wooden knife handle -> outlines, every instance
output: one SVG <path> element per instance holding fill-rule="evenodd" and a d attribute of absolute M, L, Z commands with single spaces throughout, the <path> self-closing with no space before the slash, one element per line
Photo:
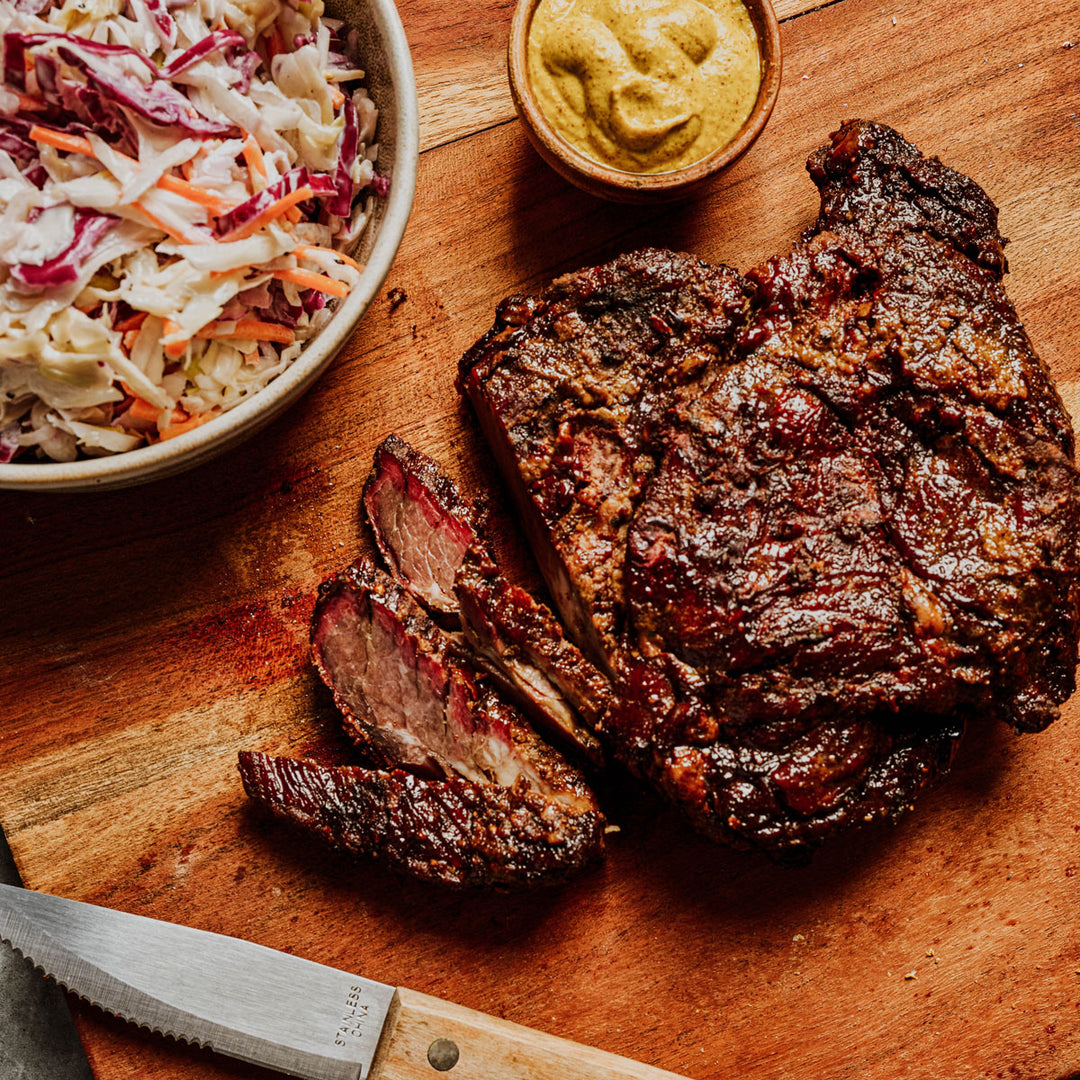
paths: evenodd
<path fill-rule="evenodd" d="M 565 1080 L 685 1080 L 675 1074 L 402 988 L 398 988 L 370 1074 L 370 1080 Z"/>

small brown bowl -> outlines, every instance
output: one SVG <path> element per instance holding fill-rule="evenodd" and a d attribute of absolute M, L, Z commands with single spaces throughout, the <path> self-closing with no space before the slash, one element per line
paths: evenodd
<path fill-rule="evenodd" d="M 782 66 L 779 25 L 770 0 L 743 0 L 757 33 L 762 62 L 762 79 L 755 106 L 733 140 L 695 162 L 675 170 L 658 173 L 635 173 L 609 167 L 583 154 L 558 134 L 538 104 L 528 73 L 527 46 L 532 18 L 540 0 L 518 0 L 512 22 L 508 53 L 509 82 L 515 106 L 536 151 L 563 178 L 591 194 L 613 201 L 635 203 L 676 201 L 696 194 L 717 174 L 744 154 L 765 127 L 779 93 Z"/>

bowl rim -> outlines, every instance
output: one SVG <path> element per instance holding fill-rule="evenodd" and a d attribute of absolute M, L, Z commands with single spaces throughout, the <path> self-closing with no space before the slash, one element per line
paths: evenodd
<path fill-rule="evenodd" d="M 753 108 L 734 138 L 704 157 L 681 168 L 657 173 L 636 173 L 608 166 L 586 155 L 560 136 L 539 105 L 528 74 L 527 57 L 528 34 L 533 15 L 541 0 L 518 0 L 512 19 L 507 57 L 510 86 L 516 108 L 542 157 L 571 182 L 584 181 L 589 191 L 607 190 L 641 195 L 670 193 L 695 185 L 734 162 L 745 153 L 764 129 L 778 97 L 782 75 L 782 55 L 778 20 L 771 0 L 743 0 L 757 31 L 762 62 L 762 79 Z"/>
<path fill-rule="evenodd" d="M 66 492 L 88 489 L 102 490 L 148 482 L 184 471 L 240 443 L 275 418 L 304 393 L 353 333 L 357 323 L 385 280 L 401 242 L 414 202 L 419 154 L 419 111 L 414 70 L 405 32 L 393 0 L 365 0 L 383 45 L 395 101 L 394 138 L 394 166 L 388 195 L 371 251 L 359 280 L 325 326 L 287 369 L 250 397 L 211 422 L 163 442 L 112 455 L 66 462 L 13 462 L 0 464 L 0 489 Z"/>

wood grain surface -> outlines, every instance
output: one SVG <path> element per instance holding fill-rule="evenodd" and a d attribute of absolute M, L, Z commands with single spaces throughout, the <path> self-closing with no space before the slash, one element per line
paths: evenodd
<path fill-rule="evenodd" d="M 1080 413 L 1080 54 L 1080 13 L 1074 0 L 841 0 L 820 6 L 783 3 L 784 89 L 765 135 L 705 198 L 660 210 L 604 205 L 566 185 L 538 161 L 513 115 L 502 65 L 511 8 L 507 0 L 399 0 L 420 86 L 423 148 L 416 206 L 393 272 L 349 345 L 305 399 L 254 441 L 188 474 L 134 490 L 76 496 L 0 495 L 0 820 L 28 886 L 251 939 L 695 1078 L 1064 1080 L 1080 1073 L 1080 700 L 1046 734 L 1029 737 L 978 724 L 968 733 L 952 775 L 899 824 L 843 839 L 802 869 L 780 869 L 702 841 L 635 785 L 613 777 L 601 794 L 617 832 L 604 864 L 560 890 L 520 896 L 444 894 L 317 848 L 246 804 L 234 763 L 242 747 L 346 761 L 349 753 L 309 666 L 306 627 L 318 582 L 365 549 L 357 502 L 374 446 L 392 430 L 442 461 L 469 491 L 503 496 L 472 420 L 452 389 L 458 356 L 488 327 L 499 298 L 648 242 L 680 248 L 745 269 L 787 246 L 817 211 L 804 159 L 847 116 L 877 118 L 978 181 L 999 204 L 1011 267 L 1006 286 L 1075 417 Z M 98 1080 L 144 1077 L 208 1080 L 264 1074 L 146 1034 L 76 1004 L 77 1019 Z M 498 546 L 525 583 L 536 574 L 510 522 L 496 514 Z"/>

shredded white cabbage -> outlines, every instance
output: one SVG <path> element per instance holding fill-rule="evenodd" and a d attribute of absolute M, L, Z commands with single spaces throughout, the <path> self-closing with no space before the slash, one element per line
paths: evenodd
<path fill-rule="evenodd" d="M 156 0 L 0 0 L 3 76 L 0 86 L 0 462 L 121 453 L 189 429 L 247 399 L 285 369 L 330 317 L 332 306 L 357 282 L 361 268 L 337 249 L 357 238 L 385 184 L 374 171 L 376 114 L 354 57 L 347 58 L 336 20 L 323 19 L 323 0 L 200 0 L 179 4 Z"/>

